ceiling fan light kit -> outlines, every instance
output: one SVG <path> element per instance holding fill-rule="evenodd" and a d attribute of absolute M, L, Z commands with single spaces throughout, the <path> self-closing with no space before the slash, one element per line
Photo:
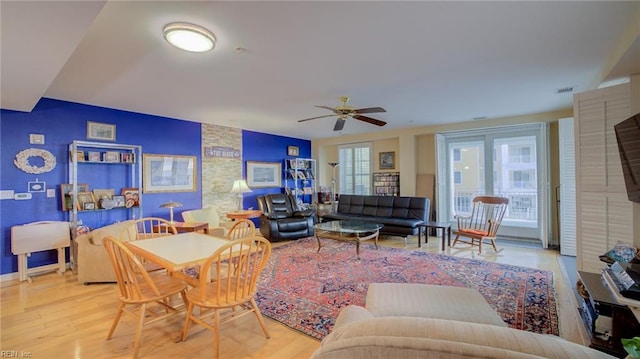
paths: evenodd
<path fill-rule="evenodd" d="M 216 39 L 213 33 L 207 29 L 201 26 L 193 24 L 181 22 L 174 22 L 166 25 L 163 29 L 164 38 L 172 45 L 180 49 L 191 52 L 206 52 L 211 50 L 215 47 Z"/>
<path fill-rule="evenodd" d="M 364 113 L 381 113 L 387 111 L 381 107 L 374 107 L 357 109 L 351 106 L 347 105 L 349 98 L 345 96 L 341 96 L 342 105 L 334 108 L 327 106 L 316 105 L 316 107 L 332 110 L 333 114 L 313 117 L 297 121 L 299 122 L 303 122 L 316 119 L 337 116 L 339 116 L 334 126 L 334 131 L 341 131 L 344 127 L 345 122 L 348 117 L 378 126 L 382 126 L 386 125 L 386 122 L 366 116 L 360 115 Z"/>

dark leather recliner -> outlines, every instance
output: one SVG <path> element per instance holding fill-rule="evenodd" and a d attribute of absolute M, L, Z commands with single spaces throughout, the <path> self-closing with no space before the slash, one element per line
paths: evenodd
<path fill-rule="evenodd" d="M 268 194 L 257 198 L 259 208 L 263 213 L 259 219 L 259 223 L 260 231 L 264 237 L 273 242 L 285 240 L 292 240 L 309 237 L 314 235 L 314 212 L 309 210 L 300 211 L 292 198 L 286 194 Z"/>

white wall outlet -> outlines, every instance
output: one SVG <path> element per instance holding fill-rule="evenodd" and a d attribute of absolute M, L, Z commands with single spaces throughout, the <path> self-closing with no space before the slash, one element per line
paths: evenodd
<path fill-rule="evenodd" d="M 14 197 L 14 191 L 12 190 L 0 190 L 0 199 L 13 199 Z"/>
<path fill-rule="evenodd" d="M 54 198 L 55 196 L 55 189 L 47 189 L 46 194 L 47 198 Z"/>

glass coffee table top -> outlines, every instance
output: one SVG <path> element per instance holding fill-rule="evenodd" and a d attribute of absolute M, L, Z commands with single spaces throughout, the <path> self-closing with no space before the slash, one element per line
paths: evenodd
<path fill-rule="evenodd" d="M 342 233 L 350 233 L 354 234 L 363 233 L 373 232 L 377 231 L 383 227 L 383 225 L 377 223 L 364 221 L 348 220 L 342 220 L 336 221 L 325 222 L 314 225 L 314 228 L 317 230 L 328 231 Z"/>
<path fill-rule="evenodd" d="M 321 223 L 314 225 L 315 236 L 318 243 L 318 253 L 321 248 L 321 244 L 320 237 L 334 240 L 343 241 L 355 242 L 356 246 L 356 255 L 357 259 L 360 259 L 359 253 L 360 245 L 360 241 L 374 239 L 376 250 L 378 247 L 377 242 L 379 234 L 379 231 L 384 225 L 372 222 L 350 220 L 340 220 Z"/>

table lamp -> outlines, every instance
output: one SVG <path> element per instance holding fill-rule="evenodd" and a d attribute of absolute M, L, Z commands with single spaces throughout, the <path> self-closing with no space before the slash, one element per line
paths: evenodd
<path fill-rule="evenodd" d="M 175 224 L 174 220 L 174 216 L 173 209 L 178 207 L 182 207 L 184 205 L 183 204 L 179 202 L 170 201 L 160 205 L 160 208 L 169 208 L 170 210 L 170 223 Z"/>
<path fill-rule="evenodd" d="M 233 193 L 237 193 L 236 206 L 237 204 L 237 210 L 241 210 L 242 209 L 242 205 L 243 193 L 253 192 L 252 191 L 248 186 L 245 180 L 241 179 L 234 181 L 232 188 L 230 192 Z"/>

